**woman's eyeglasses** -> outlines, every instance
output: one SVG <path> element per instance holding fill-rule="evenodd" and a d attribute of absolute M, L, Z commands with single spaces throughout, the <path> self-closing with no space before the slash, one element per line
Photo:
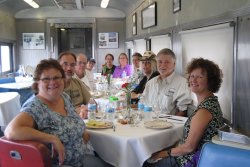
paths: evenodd
<path fill-rule="evenodd" d="M 57 82 L 62 80 L 62 77 L 56 76 L 55 77 L 49 78 L 50 77 L 41 78 L 40 80 L 45 83 L 50 83 L 48 82 L 53 81 Z"/>

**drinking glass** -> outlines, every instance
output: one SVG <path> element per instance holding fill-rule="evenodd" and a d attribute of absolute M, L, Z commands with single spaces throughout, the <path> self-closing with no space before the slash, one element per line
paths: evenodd
<path fill-rule="evenodd" d="M 140 111 L 136 110 L 133 109 L 132 112 L 133 125 L 134 127 L 138 127 L 142 119 L 141 120 L 141 116 Z"/>
<path fill-rule="evenodd" d="M 157 99 L 153 104 L 152 108 L 153 106 L 153 112 L 154 112 L 156 116 L 156 120 L 159 120 L 159 116 L 161 112 L 161 108 L 159 103 Z"/>
<path fill-rule="evenodd" d="M 120 116 L 121 119 L 125 119 L 127 117 L 127 113 L 126 106 L 127 108 L 126 102 L 120 101 L 118 105 L 118 108 L 117 108 L 119 112 Z"/>
<path fill-rule="evenodd" d="M 98 112 L 100 115 L 102 122 L 104 120 L 106 115 L 105 112 L 106 107 L 105 103 L 99 102 L 98 105 Z"/>

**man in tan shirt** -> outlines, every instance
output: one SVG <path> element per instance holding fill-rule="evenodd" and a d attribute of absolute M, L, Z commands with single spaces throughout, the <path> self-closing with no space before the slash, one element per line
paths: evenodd
<path fill-rule="evenodd" d="M 71 98 L 73 104 L 75 108 L 77 113 L 83 118 L 86 118 L 87 112 L 87 106 L 85 106 L 88 102 L 91 96 L 86 85 L 83 82 L 76 78 L 73 78 L 74 72 L 75 72 L 76 58 L 75 54 L 70 52 L 63 52 L 59 55 L 58 60 L 63 69 L 65 73 L 66 78 L 65 81 L 65 86 L 64 90 Z"/>

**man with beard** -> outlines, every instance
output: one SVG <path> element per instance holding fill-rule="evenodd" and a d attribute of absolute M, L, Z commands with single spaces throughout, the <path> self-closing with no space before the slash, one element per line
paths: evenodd
<path fill-rule="evenodd" d="M 74 72 L 75 72 L 76 58 L 75 54 L 71 52 L 63 52 L 59 54 L 58 61 L 62 67 L 65 73 L 66 78 L 65 79 L 65 86 L 64 90 L 70 97 L 75 108 L 77 113 L 83 118 L 86 118 L 87 116 L 87 108 L 86 104 L 87 104 L 91 96 L 86 85 L 80 80 L 76 78 L 73 78 Z"/>

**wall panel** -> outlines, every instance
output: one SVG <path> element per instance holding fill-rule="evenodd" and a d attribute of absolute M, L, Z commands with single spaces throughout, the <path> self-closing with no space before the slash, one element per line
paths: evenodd
<path fill-rule="evenodd" d="M 41 60 L 49 57 L 48 53 L 47 52 L 47 46 L 46 44 L 45 49 L 33 50 L 35 49 L 23 49 L 22 37 L 22 33 L 45 33 L 45 45 L 49 39 L 46 38 L 46 27 L 45 20 L 29 20 L 19 19 L 16 21 L 17 33 L 17 52 L 16 56 L 18 64 L 15 65 L 21 64 L 26 66 L 29 65 L 33 67 L 35 67 L 39 62 Z"/>
<path fill-rule="evenodd" d="M 250 86 L 250 51 L 250 31 L 249 33 L 250 27 L 250 14 L 249 16 L 245 16 L 240 18 L 239 20 L 238 33 L 238 54 L 236 68 L 236 81 L 235 98 L 236 104 L 235 102 L 234 123 L 234 128 L 250 136 L 250 120 L 249 122 L 250 114 L 250 92 L 249 94 Z"/>
<path fill-rule="evenodd" d="M 143 56 L 143 54 L 146 50 L 146 40 L 144 39 L 138 39 L 140 40 L 135 40 L 134 43 L 134 52 L 138 52 L 142 54 Z"/>
<path fill-rule="evenodd" d="M 153 51 L 156 55 L 161 49 L 166 48 L 170 48 L 171 50 L 171 38 L 167 35 L 162 35 L 160 36 L 154 36 L 150 37 L 151 41 L 151 51 Z"/>
<path fill-rule="evenodd" d="M 108 53 L 110 53 L 114 55 L 114 64 L 117 65 L 118 65 L 118 57 L 120 53 L 124 52 L 125 48 L 125 20 L 123 19 L 97 19 L 96 44 L 96 54 L 94 55 L 97 60 L 97 63 L 96 67 L 98 72 L 101 72 L 102 66 L 105 62 L 105 55 Z M 100 32 L 118 32 L 119 48 L 115 49 L 111 49 L 99 48 L 98 43 L 99 42 L 98 37 L 98 33 L 102 33 Z"/>
<path fill-rule="evenodd" d="M 224 25 L 219 25 L 203 28 L 201 28 L 189 31 L 185 31 L 181 33 L 182 45 L 182 64 L 184 70 L 187 64 L 194 58 L 198 58 L 200 57 L 208 59 L 214 61 L 222 69 L 223 75 L 223 82 L 219 92 L 215 94 L 218 96 L 219 100 L 224 116 L 227 120 L 231 121 L 232 102 L 233 88 L 233 71 L 234 49 L 234 28 L 229 26 L 229 24 L 222 24 Z"/>

